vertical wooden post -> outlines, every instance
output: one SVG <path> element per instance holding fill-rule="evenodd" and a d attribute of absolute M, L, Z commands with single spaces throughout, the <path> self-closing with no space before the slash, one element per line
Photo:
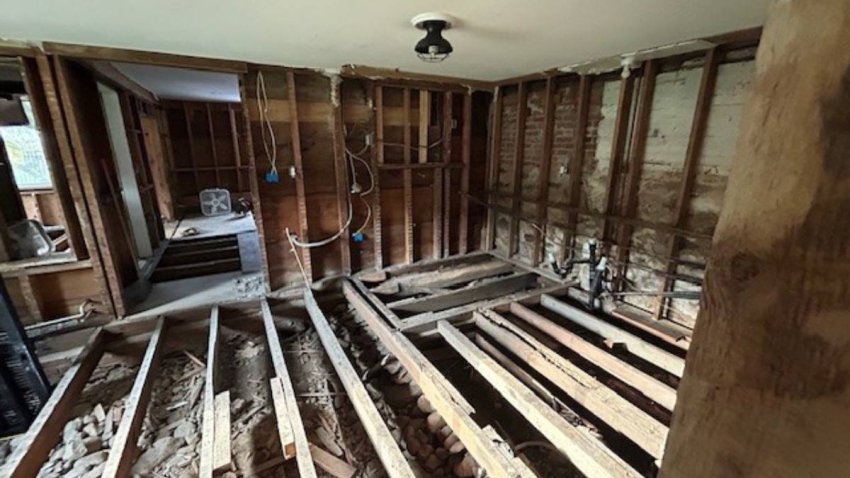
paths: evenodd
<path fill-rule="evenodd" d="M 574 212 L 580 205 L 585 146 L 592 80 L 589 76 L 583 75 L 579 78 L 577 102 L 576 106 L 577 116 L 573 151 L 568 165 L 569 179 L 567 204 L 573 209 L 568 213 L 567 222 L 567 229 L 564 233 L 564 237 L 561 243 L 558 258 L 562 262 L 567 256 L 567 248 L 572 249 L 578 222 L 578 214 Z"/>
<path fill-rule="evenodd" d="M 512 202 L 507 255 L 509 258 L 518 252 L 519 240 L 519 222 L 518 218 L 520 214 L 522 187 L 522 170 L 524 157 L 525 135 L 525 127 L 528 108 L 527 105 L 527 85 L 523 82 L 519 82 L 518 86 L 517 103 L 517 121 L 514 157 L 512 169 L 513 188 L 512 195 Z"/>
<path fill-rule="evenodd" d="M 556 80 L 552 75 L 546 78 L 546 86 L 544 96 L 544 117 L 541 160 L 540 168 L 536 209 L 538 220 L 538 225 L 543 228 L 543 234 L 539 229 L 535 228 L 534 250 L 532 259 L 533 265 L 537 265 L 544 260 L 546 221 L 548 214 L 547 207 L 550 181 L 553 144 Z"/>
<path fill-rule="evenodd" d="M 450 248 L 448 237 L 450 223 L 443 220 L 449 218 L 450 205 L 448 193 L 450 188 L 444 188 L 444 178 L 447 183 L 451 180 L 451 169 L 443 169 L 442 167 L 434 170 L 434 203 L 435 207 L 434 216 L 435 229 L 434 234 L 434 240 L 435 246 L 434 257 L 439 258 L 447 255 Z M 441 162 L 447 165 L 451 162 L 452 143 L 452 93 L 448 91 L 443 93 L 442 116 L 442 135 Z"/>
<path fill-rule="evenodd" d="M 850 441 L 846 440 L 850 419 L 850 344 L 847 318 L 850 314 L 850 219 L 850 163 L 847 159 L 850 134 L 850 45 L 850 3 L 845 0 L 773 1 L 758 51 L 756 74 L 740 123 L 740 134 L 707 269 L 702 304 L 676 406 L 661 472 L 662 478 L 685 476 L 692 478 L 724 476 L 821 477 L 844 476 L 850 468 Z"/>
<path fill-rule="evenodd" d="M 211 107 L 209 103 L 205 103 L 206 116 L 207 116 L 208 129 L 210 138 L 211 152 L 216 181 L 216 185 L 220 187 L 222 183 L 221 182 L 220 169 L 215 141 L 215 133 L 213 123 Z"/>
<path fill-rule="evenodd" d="M 307 216 L 306 197 L 303 174 L 302 153 L 300 139 L 300 131 L 296 92 L 295 75 L 290 69 L 286 71 L 287 94 L 290 117 L 290 128 L 293 158 L 295 170 L 296 194 L 298 213 L 299 229 L 298 234 L 301 241 L 309 242 L 309 232 Z M 299 248 L 302 256 L 302 263 L 306 273 L 308 282 L 313 283 L 310 249 L 306 248 Z"/>
<path fill-rule="evenodd" d="M 346 223 L 353 212 L 351 200 L 348 173 L 348 167 L 346 159 L 346 149 L 341 101 L 341 78 L 335 76 L 331 81 L 331 98 L 337 102 L 333 106 L 333 132 L 334 166 L 336 182 L 337 208 L 339 227 L 344 232 L 338 240 L 340 248 L 342 272 L 347 275 L 351 273 L 351 261 L 349 228 Z"/>
<path fill-rule="evenodd" d="M 655 60 L 650 59 L 645 62 L 640 87 L 640 92 L 638 108 L 636 115 L 629 159 L 627 166 L 624 200 L 623 217 L 632 218 L 636 215 L 638 203 L 638 196 L 644 162 L 646 146 L 653 103 L 658 66 Z M 617 247 L 618 274 L 614 277 L 613 290 L 622 290 L 624 282 L 630 247 L 630 241 L 634 226 L 621 221 L 618 228 Z"/>
<path fill-rule="evenodd" d="M 411 136 L 410 111 L 411 101 L 409 88 L 404 88 L 403 93 L 403 124 L 404 128 L 403 135 L 403 156 L 405 167 L 403 171 L 404 204 L 405 242 L 405 263 L 409 264 L 414 262 L 414 246 L 412 200 L 413 202 L 411 159 Z"/>
<path fill-rule="evenodd" d="M 372 91 L 374 106 L 373 116 L 375 139 L 372 149 L 371 160 L 375 184 L 372 194 L 372 209 L 373 237 L 375 269 L 379 270 L 383 268 L 382 229 L 381 202 L 380 177 L 381 171 L 378 166 L 384 163 L 383 102 L 383 90 L 381 86 L 372 84 Z"/>
<path fill-rule="evenodd" d="M 686 226 L 690 203 L 703 143 L 716 83 L 719 55 L 716 47 L 708 51 L 706 58 L 695 108 L 677 201 L 673 226 L 682 229 Z M 674 281 L 669 277 L 677 271 L 676 259 L 682 246 L 683 237 L 674 234 L 669 244 L 666 267 L 667 271 L 661 292 L 665 292 L 671 289 Z M 659 295 L 655 312 L 655 318 L 660 319 L 665 316 L 666 305 L 669 298 Z"/>
<path fill-rule="evenodd" d="M 617 111 L 614 127 L 611 153 L 609 161 L 609 173 L 606 185 L 606 203 L 604 212 L 607 216 L 614 215 L 617 205 L 622 163 L 626 147 L 631 117 L 632 99 L 634 83 L 634 74 L 621 80 Z M 603 242 L 610 240 L 610 225 L 607 217 L 603 220 L 602 235 Z"/>
<path fill-rule="evenodd" d="M 235 112 L 232 105 L 227 105 L 228 118 L 231 135 L 231 141 L 234 157 L 236 170 L 237 188 L 239 193 L 245 192 L 243 184 L 243 167 L 237 125 L 235 118 Z"/>
<path fill-rule="evenodd" d="M 468 222 L 469 198 L 468 200 L 470 177 L 471 151 L 471 133 L 472 111 L 472 97 L 471 93 L 466 93 L 463 98 L 462 155 L 463 168 L 461 174 L 461 188 L 459 228 L 458 233 L 458 254 L 465 254 L 468 249 L 468 231 L 469 227 Z"/>
<path fill-rule="evenodd" d="M 502 96 L 501 88 L 497 86 L 495 90 L 491 113 L 492 115 L 492 130 L 491 145 L 487 171 L 488 175 L 487 202 L 492 203 L 496 198 L 499 189 L 498 185 L 500 154 L 501 147 L 502 113 Z M 495 229 L 497 217 L 494 207 L 488 207 L 487 216 L 487 229 L 484 248 L 491 251 L 495 246 Z"/>
<path fill-rule="evenodd" d="M 196 191 L 200 191 L 200 182 L 197 158 L 196 157 L 196 150 L 192 130 L 191 111 L 187 102 L 183 102 L 183 111 L 185 119 L 185 124 L 187 131 L 189 154 L 192 166 Z"/>

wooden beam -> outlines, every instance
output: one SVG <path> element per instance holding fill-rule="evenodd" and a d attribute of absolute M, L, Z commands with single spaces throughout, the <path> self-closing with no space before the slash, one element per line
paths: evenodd
<path fill-rule="evenodd" d="M 160 317 L 150 339 L 129 396 L 125 401 L 125 406 L 120 423 L 112 443 L 102 476 L 106 478 L 116 478 L 129 476 L 131 467 L 137 455 L 137 442 L 146 412 L 164 346 L 165 322 L 165 317 Z"/>
<path fill-rule="evenodd" d="M 235 112 L 232 105 L 228 104 L 227 108 L 229 128 L 230 128 L 232 150 L 236 167 L 237 190 L 244 191 L 243 182 L 243 171 L 242 154 L 240 145 Z"/>
<path fill-rule="evenodd" d="M 636 114 L 630 152 L 627 167 L 622 216 L 629 218 L 635 217 L 637 213 L 640 186 L 652 111 L 658 65 L 656 60 L 651 59 L 644 62 L 643 72 L 640 83 L 639 103 Z M 630 248 L 630 241 L 633 229 L 629 224 L 620 223 L 616 242 L 617 246 L 617 261 L 621 264 L 614 278 L 613 288 L 616 292 L 622 290 L 625 277 Z"/>
<path fill-rule="evenodd" d="M 342 67 L 341 74 L 346 77 L 355 78 L 364 78 L 389 84 L 411 87 L 422 87 L 439 88 L 459 92 L 469 91 L 469 89 L 487 91 L 492 91 L 492 82 L 467 79 L 441 75 L 435 75 L 403 71 L 393 68 L 383 68 L 364 65 L 349 64 Z"/>
<path fill-rule="evenodd" d="M 555 102 L 556 81 L 554 77 L 547 77 L 544 97 L 544 116 L 541 161 L 539 171 L 537 214 L 539 219 L 546 219 L 548 215 L 546 204 L 549 194 L 553 146 Z M 534 248 L 532 258 L 532 265 L 540 264 L 544 259 L 546 237 L 544 225 L 543 230 L 535 228 Z"/>
<path fill-rule="evenodd" d="M 586 429 L 581 429 L 572 425 L 516 378 L 476 346 L 453 326 L 442 320 L 437 326 L 439 332 L 448 343 L 536 429 L 554 445 L 584 476 L 597 477 L 637 477 L 642 476 L 605 446 Z"/>
<path fill-rule="evenodd" d="M 126 75 L 111 63 L 104 61 L 84 61 L 83 64 L 94 72 L 101 79 L 115 87 L 122 89 L 132 94 L 138 98 L 148 103 L 155 104 L 158 102 L 158 98 L 154 94 Z"/>
<path fill-rule="evenodd" d="M 196 148 L 194 142 L 194 136 L 192 132 L 191 110 L 188 102 L 183 102 L 182 109 L 184 116 L 188 142 L 189 158 L 192 165 L 192 169 L 194 180 L 195 190 L 200 191 L 200 185 L 199 170 L 196 155 Z"/>
<path fill-rule="evenodd" d="M 292 383 L 287 367 L 272 313 L 267 300 L 263 299 L 261 303 L 261 311 L 264 327 L 268 342 L 269 350 L 276 376 L 280 381 L 286 403 L 287 415 L 295 442 L 295 456 L 299 475 L 303 478 L 316 478 L 316 471 L 309 450 L 309 445 Z M 287 446 L 282 443 L 283 448 Z"/>
<path fill-rule="evenodd" d="M 434 172 L 434 258 L 444 257 L 450 254 L 451 200 L 451 183 L 452 175 L 451 170 L 437 169 Z M 453 119 L 452 115 L 453 103 L 453 93 L 444 91 L 442 106 L 442 118 L 441 123 L 442 129 L 440 161 L 446 165 L 451 164 Z"/>
<path fill-rule="evenodd" d="M 503 99 L 501 88 L 497 87 L 495 90 L 493 102 L 491 110 L 492 118 L 492 128 L 491 145 L 487 172 L 488 176 L 487 185 L 487 191 L 488 203 L 499 191 L 499 167 L 501 151 L 501 140 L 503 107 L 502 103 Z M 495 240 L 496 222 L 497 218 L 495 210 L 488 208 L 487 215 L 487 229 L 485 238 L 484 250 L 489 250 L 495 248 Z"/>
<path fill-rule="evenodd" d="M 270 380 L 270 387 L 272 394 L 273 407 L 277 424 L 279 440 L 281 447 L 284 459 L 288 460 L 296 456 L 296 449 L 294 433 L 289 418 L 289 412 L 281 378 L 276 376 Z"/>
<path fill-rule="evenodd" d="M 414 262 L 413 206 L 412 185 L 412 173 L 410 169 L 403 170 L 404 220 L 404 251 L 405 263 L 410 264 Z M 404 164 L 407 165 L 411 164 L 411 153 L 410 108 L 410 90 L 406 87 L 403 91 L 403 145 L 404 143 L 403 154 Z"/>
<path fill-rule="evenodd" d="M 640 392 L 668 410 L 672 411 L 676 401 L 676 390 L 615 356 L 595 346 L 578 335 L 544 317 L 519 303 L 511 303 L 510 312 L 538 329 L 587 360 Z"/>
<path fill-rule="evenodd" d="M 471 303 L 511 294 L 528 288 L 535 284 L 537 280 L 536 274 L 524 272 L 501 278 L 494 279 L 477 286 L 461 289 L 451 290 L 422 298 L 405 299 L 388 304 L 391 309 L 411 313 L 439 312 L 443 310 L 461 306 Z"/>
<path fill-rule="evenodd" d="M 321 309 L 316 302 L 311 291 L 305 288 L 304 293 L 305 305 L 317 333 L 331 363 L 351 402 L 387 473 L 391 477 L 415 477 L 414 473 L 373 402 L 358 375 L 335 336 Z"/>
<path fill-rule="evenodd" d="M 631 116 L 634 81 L 634 74 L 621 80 L 617 111 L 614 126 L 611 153 L 608 166 L 609 171 L 606 186 L 605 214 L 615 214 L 619 193 L 621 170 L 629 133 Z M 604 240 L 608 240 L 610 236 L 608 220 L 603 220 L 602 236 Z"/>
<path fill-rule="evenodd" d="M 246 63 L 237 61 L 206 58 L 191 56 L 126 49 L 97 46 L 78 45 L 65 43 L 51 42 L 43 42 L 42 47 L 45 52 L 52 55 L 119 62 L 137 63 L 152 65 L 220 72 L 239 73 L 244 73 L 247 69 Z"/>
<path fill-rule="evenodd" d="M 214 402 L 214 432 L 213 455 L 212 463 L 214 470 L 223 470 L 230 467 L 232 458 L 231 451 L 231 427 L 230 404 L 230 391 L 226 390 L 215 395 Z"/>
<path fill-rule="evenodd" d="M 222 186 L 221 180 L 218 156 L 215 141 L 215 134 L 210 103 L 205 103 L 205 109 L 207 120 L 207 125 L 210 142 L 214 173 L 216 178 L 216 186 Z"/>
<path fill-rule="evenodd" d="M 463 254 L 467 252 L 469 245 L 468 235 L 469 233 L 469 201 L 467 195 L 469 191 L 470 179 L 471 157 L 472 109 L 472 96 L 470 92 L 463 96 L 462 141 L 462 152 L 461 157 L 463 165 L 463 169 L 461 173 L 461 191 L 458 233 L 458 253 Z"/>
<path fill-rule="evenodd" d="M 473 281 L 485 279 L 512 272 L 515 267 L 500 260 L 494 260 L 468 265 L 461 265 L 443 270 L 404 275 L 391 279 L 378 287 L 382 287 L 388 282 L 396 285 L 399 289 L 412 288 L 449 288 Z"/>
<path fill-rule="evenodd" d="M 220 311 L 218 306 L 213 306 L 210 313 L 209 322 L 209 331 L 207 345 L 207 353 L 205 373 L 205 383 L 203 395 L 201 440 L 199 456 L 200 466 L 199 478 L 212 478 L 215 469 L 215 435 L 216 427 L 215 422 L 216 372 L 218 361 L 219 338 L 220 328 Z"/>
<path fill-rule="evenodd" d="M 346 462 L 338 458 L 334 455 L 311 443 L 309 445 L 312 458 L 316 465 L 323 470 L 336 478 L 351 478 L 356 474 L 358 470 Z M 391 477 L 396 476 L 400 476 L 387 471 L 387 474 Z"/>
<path fill-rule="evenodd" d="M 574 208 L 580 208 L 582 179 L 585 154 L 585 147 L 592 82 L 592 77 L 585 75 L 581 75 L 578 83 L 577 116 L 574 137 L 574 147 L 568 164 L 569 182 L 567 190 L 567 205 Z M 559 248 L 558 261 L 566 260 L 568 247 L 574 242 L 578 219 L 578 214 L 570 212 L 567 217 L 567 224 L 563 240 Z"/>
<path fill-rule="evenodd" d="M 647 342 L 640 338 L 602 320 L 588 313 L 560 301 L 549 295 L 542 295 L 541 300 L 541 305 L 546 308 L 610 341 L 624 344 L 631 353 L 678 377 L 682 377 L 685 365 L 685 360 L 675 355 Z"/>
<path fill-rule="evenodd" d="M 334 156 L 334 168 L 336 184 L 337 213 L 339 229 L 344 231 L 338 240 L 340 248 L 341 269 L 343 274 L 347 275 L 351 274 L 351 253 L 350 249 L 349 216 L 353 211 L 347 164 L 343 114 L 341 103 L 341 79 L 335 76 L 331 80 L 331 99 L 336 98 L 333 108 L 333 127 L 332 131 Z"/>
<path fill-rule="evenodd" d="M 374 266 L 375 270 L 381 270 L 384 266 L 382 242 L 382 223 L 381 202 L 380 173 L 378 166 L 384 162 L 383 119 L 383 91 L 381 87 L 373 85 L 369 91 L 370 97 L 370 104 L 373 104 L 374 110 L 372 115 L 373 129 L 376 138 L 371 148 L 370 159 L 373 171 L 374 188 L 371 200 L 373 232 L 372 243 L 373 241 Z"/>
<path fill-rule="evenodd" d="M 395 330 L 401 326 L 401 319 L 391 310 L 359 280 L 355 278 L 349 278 L 351 286 L 356 292 L 364 297 L 371 305 L 375 309 L 389 322 Z"/>
<path fill-rule="evenodd" d="M 401 332 L 391 330 L 353 286 L 350 280 L 344 280 L 343 291 L 346 298 L 360 316 L 385 347 L 398 359 L 435 409 L 445 420 L 472 456 L 487 472 L 492 478 L 534 477 L 533 472 L 511 452 L 504 440 L 496 434 L 492 427 L 481 427 L 471 416 L 475 411 L 459 392 Z"/>
<path fill-rule="evenodd" d="M 707 53 L 693 117 L 677 201 L 673 226 L 679 228 L 684 228 L 687 222 L 699 160 L 702 154 L 702 150 L 715 89 L 719 62 L 719 53 L 716 46 Z M 678 255 L 683 245 L 682 237 L 674 235 L 669 243 L 667 270 L 668 274 L 675 274 L 678 265 L 673 261 Z M 660 294 L 654 316 L 658 320 L 665 315 L 667 302 L 671 300 Z M 665 278 L 661 292 L 670 291 L 674 282 L 669 278 Z"/>
<path fill-rule="evenodd" d="M 4 476 L 11 478 L 31 478 L 37 475 L 62 435 L 62 430 L 69 418 L 88 380 L 103 354 L 106 333 L 99 327 L 93 331 L 87 342 L 53 390 L 49 398 L 25 434 L 17 439 L 18 445 L 6 461 L 2 471 Z"/>
<path fill-rule="evenodd" d="M 512 203 L 511 210 L 516 213 L 519 210 L 522 187 L 522 173 L 524 158 L 526 121 L 528 109 L 527 102 L 527 86 L 524 82 L 520 82 L 518 86 L 516 137 L 514 147 L 514 156 L 512 166 L 512 178 L 513 182 Z M 508 243 L 508 249 L 505 256 L 511 257 L 518 253 L 519 241 L 519 221 L 516 215 L 510 216 L 510 225 Z"/>
<path fill-rule="evenodd" d="M 300 130 L 298 118 L 298 108 L 296 91 L 295 74 L 288 69 L 286 73 L 287 97 L 291 116 L 290 123 L 290 128 L 293 158 L 293 163 L 296 173 L 295 181 L 296 187 L 296 198 L 298 217 L 298 234 L 300 241 L 310 242 L 307 214 L 306 195 L 304 182 L 302 152 L 300 137 Z M 308 283 L 312 283 L 313 278 L 310 248 L 298 248 Z"/>
<path fill-rule="evenodd" d="M 656 459 L 662 458 L 668 428 L 572 363 L 560 356 L 529 334 L 492 310 L 476 311 L 476 325 L 490 337 L 526 362 L 580 405 L 606 423 L 614 430 L 622 434 Z"/>

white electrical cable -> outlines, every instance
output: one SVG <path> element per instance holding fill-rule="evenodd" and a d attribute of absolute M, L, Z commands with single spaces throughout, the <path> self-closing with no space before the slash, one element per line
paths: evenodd
<path fill-rule="evenodd" d="M 262 71 L 258 71 L 256 81 L 256 94 L 260 120 L 261 124 L 261 135 L 263 146 L 271 167 L 270 171 L 277 175 L 278 173 L 276 166 L 277 154 L 276 140 L 271 122 L 268 116 L 269 106 L 265 83 Z M 268 142 L 270 136 L 271 142 L 271 149 Z"/>

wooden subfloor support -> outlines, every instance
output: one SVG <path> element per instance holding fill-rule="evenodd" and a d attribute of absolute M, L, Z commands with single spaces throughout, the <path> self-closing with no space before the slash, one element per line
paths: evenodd
<path fill-rule="evenodd" d="M 263 299 L 261 303 L 261 310 L 263 323 L 267 338 L 269 351 L 276 377 L 279 378 L 285 402 L 282 406 L 287 410 L 286 418 L 290 421 L 289 427 L 294 440 L 295 456 L 300 478 L 316 478 L 316 471 L 310 454 L 309 445 L 291 379 L 287 367 L 272 313 L 267 300 Z M 286 448 L 290 445 L 282 442 L 283 452 L 286 456 Z M 276 412 L 281 405 L 275 404 Z M 282 436 L 286 434 L 282 430 L 279 434 Z M 278 419 L 282 418 L 277 414 Z"/>
<path fill-rule="evenodd" d="M 348 279 L 343 284 L 343 290 L 346 298 L 383 344 L 399 361 L 405 368 L 433 406 L 445 420 L 469 452 L 492 478 L 534 477 L 534 473 L 510 451 L 503 439 L 489 426 L 482 428 L 471 416 L 475 411 L 469 403 L 464 400 L 462 396 L 410 341 L 400 332 L 391 330 L 387 324 L 358 292 Z"/>
<path fill-rule="evenodd" d="M 703 478 L 723 476 L 788 478 L 846 476 L 850 467 L 850 322 L 850 214 L 850 27 L 850 2 L 843 0 L 772 1 L 756 59 L 757 68 L 740 120 L 740 135 L 708 264 L 700 311 L 680 390 L 661 478 Z"/>
<path fill-rule="evenodd" d="M 640 475 L 596 438 L 587 430 L 573 426 L 522 383 L 476 346 L 453 326 L 442 320 L 437 327 L 439 332 L 456 351 L 521 414 L 586 476 L 595 477 L 639 477 Z"/>
<path fill-rule="evenodd" d="M 97 328 L 57 385 L 26 433 L 18 439 L 18 445 L 1 470 L 0 475 L 12 478 L 31 478 L 37 476 L 41 468 L 49 456 L 52 449 L 62 436 L 62 431 L 86 383 L 100 360 L 104 350 L 105 333 L 102 328 Z"/>
<path fill-rule="evenodd" d="M 642 339 L 584 311 L 569 305 L 549 295 L 544 295 L 540 298 L 542 306 L 612 342 L 624 344 L 630 353 L 678 377 L 682 377 L 685 366 L 685 360 L 678 356 L 647 342 Z"/>
<path fill-rule="evenodd" d="M 157 370 L 160 362 L 165 339 L 166 319 L 162 316 L 157 321 L 156 327 L 149 340 L 146 351 L 138 371 L 130 394 L 126 400 L 122 418 L 113 440 L 102 476 L 104 478 L 122 478 L 128 476 L 137 455 L 137 442 L 146 412 Z"/>
<path fill-rule="evenodd" d="M 214 306 L 211 310 L 209 321 L 209 328 L 202 415 L 202 429 L 200 451 L 200 478 L 211 478 L 216 470 L 222 469 L 230 464 L 230 439 L 229 394 L 222 394 L 221 399 L 217 391 L 218 380 L 216 375 L 220 337 L 220 310 L 218 306 Z M 221 417 L 222 421 L 226 420 L 227 424 L 226 431 L 224 426 L 218 423 L 219 419 L 216 409 L 224 404 L 219 404 L 222 400 L 227 400 L 227 417 Z"/>
<path fill-rule="evenodd" d="M 519 273 L 507 277 L 493 279 L 480 285 L 463 289 L 452 290 L 422 298 L 406 299 L 388 305 L 391 309 L 411 313 L 435 312 L 476 302 L 514 293 L 531 287 L 537 282 L 537 276 L 532 273 Z"/>
<path fill-rule="evenodd" d="M 558 342 L 592 363 L 640 392 L 668 410 L 672 411 L 676 401 L 676 390 L 602 349 L 595 346 L 578 335 L 544 317 L 519 303 L 511 303 L 510 312 L 546 334 Z"/>
<path fill-rule="evenodd" d="M 304 296 L 305 305 L 317 333 L 330 361 L 334 368 L 349 398 L 387 473 L 391 477 L 401 477 L 414 478 L 414 474 L 397 443 L 393 437 L 355 370 L 338 341 L 327 320 L 309 289 L 304 289 Z"/>
<path fill-rule="evenodd" d="M 578 403 L 614 429 L 628 438 L 656 459 L 660 459 L 662 455 L 667 433 L 666 427 L 584 371 L 545 346 L 532 336 L 503 317 L 489 309 L 481 312 L 476 312 L 476 325 L 492 339 L 522 359 Z"/>

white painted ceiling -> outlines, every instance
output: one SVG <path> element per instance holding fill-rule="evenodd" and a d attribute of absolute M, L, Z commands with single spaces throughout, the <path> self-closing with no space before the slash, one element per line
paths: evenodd
<path fill-rule="evenodd" d="M 168 99 L 222 102 L 240 102 L 238 76 L 234 74 L 229 74 L 136 64 L 122 63 L 112 63 L 118 70 L 144 88 L 162 99 Z"/>
<path fill-rule="evenodd" d="M 0 31 L 6 38 L 35 41 L 55 41 L 138 49 L 295 66 L 336 69 L 345 64 L 358 64 L 485 80 L 495 80 L 607 56 L 761 25 L 769 0 L 347 0 L 155 0 L 133 1 L 97 0 L 4 0 Z M 458 18 L 459 26 L 445 33 L 456 49 L 452 57 L 440 64 L 422 63 L 411 49 L 422 34 L 408 23 L 415 14 L 428 11 L 443 11 Z"/>

